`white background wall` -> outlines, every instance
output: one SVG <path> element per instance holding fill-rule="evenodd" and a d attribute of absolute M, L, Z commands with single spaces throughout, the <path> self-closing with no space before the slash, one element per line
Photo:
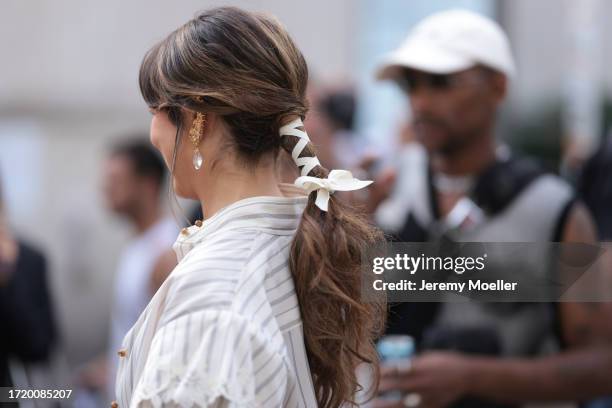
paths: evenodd
<path fill-rule="evenodd" d="M 235 1 L 147 1 L 143 0 L 123 1 L 62 0 L 58 1 L 32 0 L 4 0 L 0 6 L 0 52 L 2 56 L 2 75 L 0 79 L 1 105 L 49 106 L 64 107 L 72 111 L 76 105 L 82 108 L 125 110 L 140 110 L 142 106 L 137 88 L 138 67 L 145 51 L 158 40 L 193 16 L 197 11 L 216 5 L 234 5 L 250 9 L 273 13 L 286 25 L 308 60 L 313 71 L 325 76 L 342 75 L 351 69 L 351 39 L 353 15 L 352 2 L 348 0 L 323 1 L 319 0 L 305 2 L 273 0 Z"/>
<path fill-rule="evenodd" d="M 552 98 L 558 98 L 564 89 L 568 65 L 568 34 L 566 24 L 568 19 L 566 3 L 573 0 L 505 0 L 498 3 L 500 7 L 501 22 L 509 34 L 517 61 L 518 75 L 512 86 L 512 98 L 510 102 L 514 108 L 524 113 L 537 108 Z M 612 70 L 605 68 L 612 65 L 612 44 L 609 40 L 612 36 L 612 19 L 612 2 L 603 0 L 601 4 L 602 10 L 602 38 L 603 46 L 601 50 L 603 57 L 601 90 L 609 95 L 612 90 Z"/>

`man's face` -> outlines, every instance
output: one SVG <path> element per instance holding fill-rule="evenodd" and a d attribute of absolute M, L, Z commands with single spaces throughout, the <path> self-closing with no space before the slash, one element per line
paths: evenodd
<path fill-rule="evenodd" d="M 114 212 L 121 215 L 129 215 L 134 213 L 137 209 L 137 202 L 140 191 L 141 177 L 135 174 L 132 163 L 127 157 L 120 155 L 113 155 L 106 159 L 103 171 L 103 190 L 105 197 L 107 207 Z"/>
<path fill-rule="evenodd" d="M 450 153 L 460 149 L 476 140 L 493 123 L 497 106 L 505 94 L 505 76 L 477 66 L 457 73 L 442 75 L 409 69 L 405 70 L 398 83 L 409 96 L 412 110 L 414 130 L 419 141 L 431 152 Z"/>

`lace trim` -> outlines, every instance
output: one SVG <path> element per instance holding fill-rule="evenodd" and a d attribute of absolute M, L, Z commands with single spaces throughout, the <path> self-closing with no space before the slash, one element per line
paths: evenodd
<path fill-rule="evenodd" d="M 221 398 L 228 402 L 225 406 L 240 408 L 257 408 L 255 401 L 255 386 L 247 370 L 243 369 L 238 370 L 237 381 L 230 383 L 224 383 L 216 376 L 205 372 L 205 366 L 203 371 L 190 370 L 185 366 L 173 366 L 165 382 L 159 386 L 150 383 L 138 385 L 131 403 L 131 407 L 160 407 L 175 406 L 187 408 L 203 408 L 211 406 Z"/>

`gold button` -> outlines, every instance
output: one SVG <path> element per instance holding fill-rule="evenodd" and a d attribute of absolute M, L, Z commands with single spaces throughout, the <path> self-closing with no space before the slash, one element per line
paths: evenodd
<path fill-rule="evenodd" d="M 124 357 L 127 355 L 127 351 L 126 349 L 122 349 L 118 351 L 118 355 L 123 358 Z"/>
<path fill-rule="evenodd" d="M 196 219 L 195 224 L 197 227 L 201 227 L 202 226 L 202 222 L 201 220 L 197 220 Z"/>
<path fill-rule="evenodd" d="M 181 231 L 181 234 L 184 235 L 188 235 L 189 233 L 187 228 L 183 228 Z"/>
<path fill-rule="evenodd" d="M 117 402 L 115 401 L 114 400 L 111 404 L 111 408 L 118 408 L 119 406 Z"/>

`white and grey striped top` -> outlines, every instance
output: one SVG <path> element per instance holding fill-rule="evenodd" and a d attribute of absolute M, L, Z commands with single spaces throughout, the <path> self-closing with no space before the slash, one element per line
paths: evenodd
<path fill-rule="evenodd" d="M 288 265 L 291 244 L 308 198 L 302 194 L 298 197 L 257 197 L 241 200 L 225 208 L 203 223 L 202 227 L 190 226 L 185 234 L 180 234 L 174 246 L 180 263 L 160 288 L 123 342 L 116 385 L 118 407 L 156 407 L 177 405 L 181 407 L 317 407 L 316 400 L 304 344 L 302 323 L 293 281 Z"/>

